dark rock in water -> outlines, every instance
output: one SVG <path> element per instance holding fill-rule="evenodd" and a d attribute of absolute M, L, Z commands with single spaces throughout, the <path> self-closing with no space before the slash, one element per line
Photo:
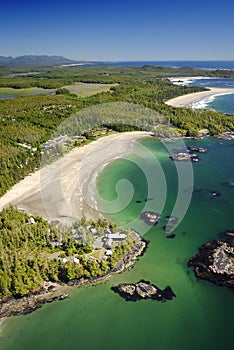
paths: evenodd
<path fill-rule="evenodd" d="M 151 201 L 154 199 L 150 197 L 148 198 L 143 199 L 145 200 L 136 200 L 136 203 L 141 203 Z"/>
<path fill-rule="evenodd" d="M 168 286 L 163 290 L 160 289 L 156 286 L 152 284 L 149 281 L 141 280 L 140 281 L 134 284 L 121 284 L 117 286 L 112 287 L 111 289 L 118 294 L 127 301 L 136 301 L 144 299 L 144 300 L 149 299 L 151 299 L 159 301 L 164 301 L 173 299 L 176 296 L 172 289 Z"/>
<path fill-rule="evenodd" d="M 190 146 L 188 146 L 189 153 L 190 152 L 206 153 L 207 151 L 207 149 L 202 147 Z"/>
<path fill-rule="evenodd" d="M 208 189 L 198 189 L 194 190 L 194 193 L 201 194 L 203 194 L 203 196 L 212 197 L 220 197 L 221 195 L 221 193 L 217 191 Z"/>
<path fill-rule="evenodd" d="M 225 241 L 220 240 L 216 240 L 210 243 L 207 243 L 200 247 L 198 254 L 190 258 L 188 265 L 194 267 L 194 271 L 197 277 L 207 280 L 217 285 L 226 286 L 234 290 L 234 248 L 233 244 Z"/>
<path fill-rule="evenodd" d="M 214 197 L 220 197 L 221 195 L 221 193 L 216 191 L 210 191 L 210 194 Z"/>
<path fill-rule="evenodd" d="M 165 236 L 169 239 L 172 239 L 176 237 L 176 235 L 174 234 L 169 235 Z"/>
<path fill-rule="evenodd" d="M 151 226 L 155 226 L 157 224 L 160 217 L 160 214 L 155 212 L 149 211 L 145 211 L 140 214 L 140 219 L 142 219 L 147 225 Z"/>

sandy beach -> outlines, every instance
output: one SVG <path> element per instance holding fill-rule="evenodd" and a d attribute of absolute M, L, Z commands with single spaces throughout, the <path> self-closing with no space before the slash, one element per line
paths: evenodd
<path fill-rule="evenodd" d="M 57 161 L 28 176 L 9 190 L 5 195 L 0 198 L 0 211 L 5 207 L 11 204 L 16 206 L 20 209 L 34 215 L 39 215 L 50 221 L 58 221 L 65 224 L 70 224 L 83 216 L 95 219 L 99 217 L 99 213 L 96 209 L 95 199 L 93 193 L 97 176 L 105 166 L 113 160 L 119 158 L 126 156 L 131 152 L 134 143 L 137 139 L 150 135 L 146 132 L 127 132 L 125 133 L 110 135 L 99 139 L 89 144 L 79 148 L 74 149 Z"/>
<path fill-rule="evenodd" d="M 210 90 L 208 91 L 199 92 L 188 94 L 171 99 L 165 102 L 168 105 L 175 107 L 191 107 L 192 104 L 202 100 L 205 98 L 208 98 L 214 96 L 220 95 L 233 94 L 234 93 L 234 89 L 232 88 L 210 88 Z"/>

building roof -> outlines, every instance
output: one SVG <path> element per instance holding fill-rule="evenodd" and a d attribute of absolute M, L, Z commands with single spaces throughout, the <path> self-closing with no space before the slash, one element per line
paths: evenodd
<path fill-rule="evenodd" d="M 114 239 L 112 240 L 119 239 L 124 239 L 126 238 L 126 234 L 117 232 L 118 233 L 113 233 L 107 234 L 107 237 L 110 239 Z"/>
<path fill-rule="evenodd" d="M 112 250 L 106 250 L 105 254 L 108 256 L 111 256 L 113 254 Z"/>

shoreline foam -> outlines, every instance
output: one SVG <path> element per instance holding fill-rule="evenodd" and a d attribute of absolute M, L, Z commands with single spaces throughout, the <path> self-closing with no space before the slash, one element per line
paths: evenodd
<path fill-rule="evenodd" d="M 174 107 L 191 107 L 193 104 L 198 103 L 204 100 L 205 99 L 222 95 L 234 94 L 234 88 L 210 88 L 210 90 L 209 91 L 205 91 L 187 94 L 169 100 L 165 102 L 168 105 Z"/>

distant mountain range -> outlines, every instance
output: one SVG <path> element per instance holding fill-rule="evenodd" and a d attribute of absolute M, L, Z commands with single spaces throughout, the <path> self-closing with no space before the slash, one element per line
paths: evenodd
<path fill-rule="evenodd" d="M 9 57 L 1 56 L 0 57 L 0 66 L 51 66 L 56 65 L 71 64 L 76 63 L 78 62 L 59 56 L 38 55 L 22 55 L 24 56 L 19 56 L 14 58 L 10 56 Z"/>

